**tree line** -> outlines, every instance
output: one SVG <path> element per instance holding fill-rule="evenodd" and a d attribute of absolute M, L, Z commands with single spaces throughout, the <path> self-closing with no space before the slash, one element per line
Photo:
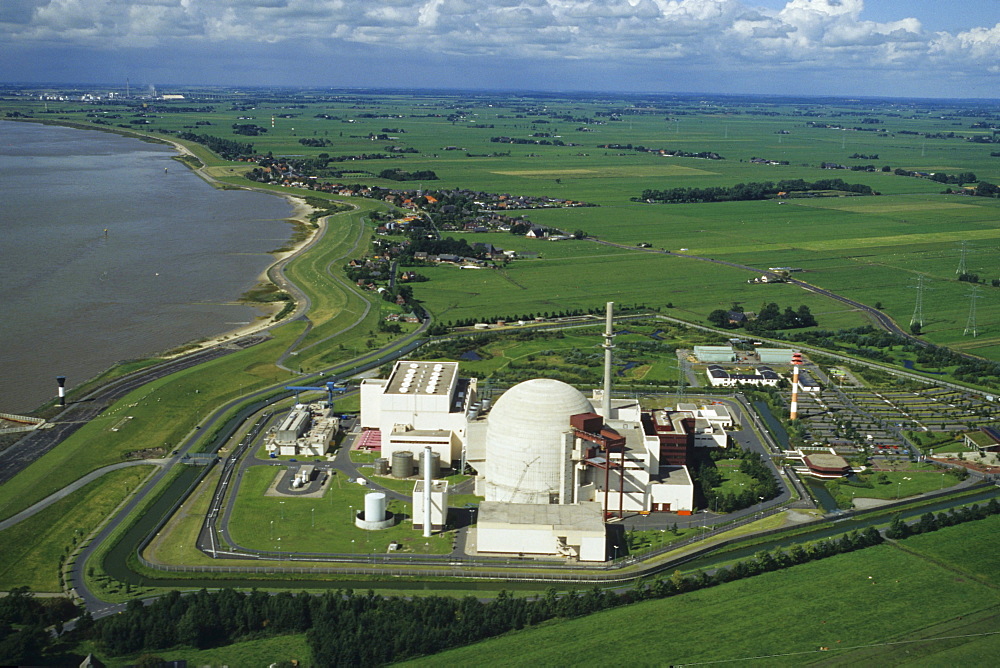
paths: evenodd
<path fill-rule="evenodd" d="M 827 191 L 831 190 L 866 195 L 874 194 L 873 188 L 864 184 L 849 184 L 840 179 L 824 179 L 809 183 L 801 179 L 791 179 L 777 182 L 761 182 L 741 183 L 731 187 L 685 188 L 681 187 L 664 190 L 647 189 L 642 192 L 641 197 L 631 199 L 637 201 L 669 203 L 702 203 L 711 202 L 764 200 L 777 195 L 782 192 Z"/>
<path fill-rule="evenodd" d="M 245 143 L 205 134 L 197 134 L 190 132 L 182 132 L 177 135 L 182 140 L 195 142 L 201 144 L 221 157 L 226 160 L 235 160 L 243 156 L 249 156 L 254 155 L 254 147 L 252 143 Z"/>

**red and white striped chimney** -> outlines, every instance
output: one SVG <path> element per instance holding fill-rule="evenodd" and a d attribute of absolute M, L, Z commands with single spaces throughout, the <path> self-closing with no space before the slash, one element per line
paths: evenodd
<path fill-rule="evenodd" d="M 790 420 L 797 420 L 798 406 L 799 374 L 799 367 L 803 364 L 801 352 L 794 352 L 792 358 L 792 368 L 793 372 L 792 383 L 792 390 L 790 408 Z"/>

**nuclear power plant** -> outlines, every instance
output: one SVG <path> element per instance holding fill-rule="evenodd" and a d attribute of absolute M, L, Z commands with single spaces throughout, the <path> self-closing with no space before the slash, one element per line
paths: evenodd
<path fill-rule="evenodd" d="M 606 523 L 630 513 L 672 512 L 689 515 L 694 509 L 694 484 L 688 468 L 697 447 L 726 447 L 732 419 L 724 407 L 684 405 L 677 410 L 644 410 L 636 401 L 611 398 L 612 308 L 609 303 L 605 336 L 605 383 L 589 397 L 560 380 L 538 378 L 519 383 L 502 394 L 493 406 L 478 397 L 476 379 L 460 378 L 457 362 L 397 361 L 387 379 L 365 379 L 361 385 L 361 421 L 368 443 L 379 443 L 383 458 L 391 458 L 394 475 L 398 461 L 406 476 L 413 475 L 413 463 L 426 460 L 425 473 L 414 494 L 414 525 L 437 527 L 442 504 L 432 500 L 431 494 L 447 496 L 446 487 L 430 477 L 431 455 L 438 456 L 442 465 L 460 469 L 466 464 L 476 471 L 475 492 L 486 499 L 479 506 L 475 542 L 478 553 L 533 555 L 563 555 L 585 561 L 604 561 L 607 557 Z"/>

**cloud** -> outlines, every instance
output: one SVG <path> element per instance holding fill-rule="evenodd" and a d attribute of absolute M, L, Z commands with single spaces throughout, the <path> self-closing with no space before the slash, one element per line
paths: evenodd
<path fill-rule="evenodd" d="M 995 68 L 1000 59 L 1000 24 L 955 33 L 928 30 L 916 19 L 905 16 L 905 4 L 900 5 L 898 19 L 882 23 L 865 19 L 865 0 L 788 0 L 778 9 L 757 6 L 753 0 L 226 0 L 2 0 L 0 7 L 0 41 L 26 49 L 48 45 L 110 51 L 123 48 L 152 49 L 167 45 L 179 51 L 238 46 L 241 53 L 254 45 L 282 44 L 294 53 L 335 54 L 350 45 L 387 50 L 415 59 L 501 57 L 504 63 L 544 61 L 553 68 L 580 61 L 647 68 L 673 67 L 678 60 L 689 59 L 691 68 L 760 73 L 798 67 L 849 71 L 899 68 L 919 61 L 925 68 Z M 957 7 L 943 7 L 941 11 L 960 11 Z"/>

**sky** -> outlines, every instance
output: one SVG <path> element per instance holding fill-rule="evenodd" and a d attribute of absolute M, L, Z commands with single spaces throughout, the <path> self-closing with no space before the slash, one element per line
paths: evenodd
<path fill-rule="evenodd" d="M 0 83 L 64 83 L 156 86 L 161 93 L 176 85 L 345 87 L 743 94 L 1000 98 L 1000 0 L 135 0 L 0 0 Z"/>

